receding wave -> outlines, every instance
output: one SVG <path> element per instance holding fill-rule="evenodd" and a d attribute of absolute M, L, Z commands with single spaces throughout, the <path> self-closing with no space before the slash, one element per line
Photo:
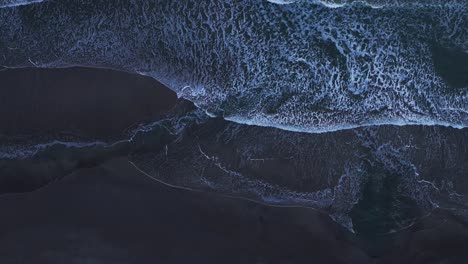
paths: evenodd
<path fill-rule="evenodd" d="M 467 129 L 457 130 L 452 128 L 415 126 L 377 126 L 319 134 L 299 133 L 276 129 L 242 125 L 206 116 L 200 109 L 186 108 L 181 104 L 181 109 L 176 109 L 163 119 L 136 129 L 125 138 L 114 142 L 88 142 L 70 138 L 58 139 L 42 143 L 32 140 L 30 144 L 25 144 L 24 138 L 18 140 L 22 145 L 12 143 L 0 145 L 0 161 L 6 173 L 21 160 L 21 164 L 45 164 L 56 167 L 57 172 L 68 172 L 80 164 L 100 162 L 114 156 L 128 156 L 135 165 L 149 176 L 174 186 L 207 191 L 236 196 L 280 206 L 304 206 L 320 209 L 327 212 L 338 222 L 349 229 L 360 233 L 372 226 L 379 232 L 390 232 L 407 227 L 436 208 L 444 208 L 468 220 L 466 190 L 463 184 L 468 167 Z M 31 173 L 33 180 L 37 177 L 36 173 Z M 49 182 L 57 179 L 48 176 Z M 370 218 L 378 221 L 365 222 Z M 11 155 L 2 157 L 2 152 Z"/>

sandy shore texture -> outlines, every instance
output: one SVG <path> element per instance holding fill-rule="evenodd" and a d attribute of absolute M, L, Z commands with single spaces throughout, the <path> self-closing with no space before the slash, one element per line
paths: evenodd
<path fill-rule="evenodd" d="M 466 258 L 467 227 L 460 224 L 454 218 L 438 217 L 438 212 L 415 227 L 391 236 L 365 242 L 346 231 L 320 211 L 302 208 L 284 208 L 272 207 L 236 198 L 169 187 L 146 176 L 124 158 L 115 158 L 99 166 L 75 171 L 62 180 L 34 192 L 18 195 L 5 195 L 0 198 L 0 263 L 16 263 L 113 263 L 225 263 L 429 263 L 433 260 L 457 260 Z M 379 256 L 372 256 L 365 252 L 365 243 L 387 243 L 388 249 Z"/>
<path fill-rule="evenodd" d="M 0 220 L 0 263 L 9 263 L 127 263 L 228 263 L 272 263 L 278 261 L 293 261 L 297 263 L 312 259 L 317 263 L 367 263 L 369 259 L 353 242 L 348 239 L 344 230 L 326 215 L 310 209 L 269 207 L 248 201 L 211 194 L 172 188 L 146 177 L 125 159 L 117 158 L 93 168 L 78 170 L 61 181 L 30 193 L 19 195 L 8 195 L 0 198 L 0 207 L 3 216 Z"/>
<path fill-rule="evenodd" d="M 166 87 L 151 78 L 112 70 L 73 67 L 75 68 L 51 69 L 36 69 L 32 68 L 5 70 L 0 72 L 0 134 L 24 134 L 68 133 L 82 136 L 99 138 L 119 135 L 127 129 L 140 123 L 156 118 L 162 112 L 169 110 L 175 103 L 177 99 L 176 94 Z"/>

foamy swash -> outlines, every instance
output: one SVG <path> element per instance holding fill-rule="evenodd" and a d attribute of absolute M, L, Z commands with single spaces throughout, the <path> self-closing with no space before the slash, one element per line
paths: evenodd
<path fill-rule="evenodd" d="M 105 1 L 78 0 L 74 1 L 47 1 L 43 3 L 0 9 L 0 65 L 7 67 L 61 67 L 75 65 L 113 68 L 149 75 L 167 85 L 181 96 L 190 100 L 209 114 L 242 123 L 276 127 L 288 130 L 311 132 L 324 132 L 366 125 L 387 124 L 419 124 L 464 127 L 468 126 L 468 84 L 466 72 L 468 64 L 468 4 L 464 1 L 443 2 L 435 0 L 414 2 L 404 1 L 367 1 L 373 7 L 385 2 L 385 8 L 372 8 L 357 1 L 342 8 L 332 8 L 307 0 L 281 5 L 259 0 L 217 1 L 169 1 L 129 0 Z M 345 4 L 352 1 L 326 2 L 328 6 Z"/>

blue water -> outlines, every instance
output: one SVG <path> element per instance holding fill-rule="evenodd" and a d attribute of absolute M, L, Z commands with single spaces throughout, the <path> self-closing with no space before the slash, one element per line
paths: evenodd
<path fill-rule="evenodd" d="M 468 124 L 467 54 L 468 50 L 468 6 L 466 1 L 370 1 L 365 4 L 358 2 L 341 6 L 349 1 L 333 2 L 342 7 L 336 8 L 313 1 L 299 1 L 283 5 L 259 0 L 215 1 L 75 1 L 53 1 L 2 9 L 0 13 L 1 52 L 0 65 L 7 67 L 62 67 L 80 65 L 121 69 L 150 76 L 162 82 L 212 116 L 220 116 L 235 122 L 306 132 L 325 132 L 363 126 L 388 124 L 403 125 L 412 124 L 441 125 L 462 128 Z M 447 74 L 436 69 L 451 66 L 451 61 L 436 59 L 438 55 L 447 53 L 466 58 L 458 62 L 458 75 Z"/>

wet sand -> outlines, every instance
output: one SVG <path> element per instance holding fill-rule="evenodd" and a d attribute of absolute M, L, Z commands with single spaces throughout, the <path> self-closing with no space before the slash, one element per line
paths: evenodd
<path fill-rule="evenodd" d="M 117 158 L 94 168 L 78 170 L 58 182 L 31 193 L 0 197 L 0 209 L 2 213 L 0 220 L 0 262 L 5 264 L 16 263 L 100 263 L 104 264 L 127 263 L 301 263 L 355 263 L 369 263 L 369 258 L 349 238 L 345 230 L 335 223 L 326 215 L 315 210 L 296 208 L 274 208 L 243 200 L 205 193 L 172 188 L 146 177 L 125 159 Z"/>
<path fill-rule="evenodd" d="M 127 129 L 140 123 L 154 119 L 163 112 L 172 108 L 177 98 L 175 93 L 160 83 L 151 78 L 128 73 L 104 69 L 74 67 L 61 69 L 39 69 L 29 68 L 0 71 L 0 133 L 9 135 L 26 134 L 68 133 L 82 136 L 96 138 L 114 136 L 119 135 Z"/>
<path fill-rule="evenodd" d="M 61 180 L 34 192 L 18 195 L 5 195 L 0 197 L 0 262 L 5 264 L 20 263 L 100 263 L 104 264 L 127 263 L 337 263 L 442 263 L 459 263 L 467 257 L 468 227 L 439 211 L 412 228 L 390 236 L 382 236 L 376 241 L 364 241 L 348 232 L 320 211 L 302 208 L 284 208 L 272 207 L 241 199 L 169 187 L 146 176 L 124 158 L 115 158 L 97 167 L 77 170 Z M 379 244 L 386 246 L 381 255 L 373 255 L 365 250 L 367 244 Z"/>

